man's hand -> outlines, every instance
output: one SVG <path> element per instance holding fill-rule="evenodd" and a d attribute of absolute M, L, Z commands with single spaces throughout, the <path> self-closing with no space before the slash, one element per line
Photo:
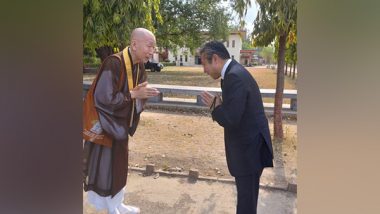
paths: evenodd
<path fill-rule="evenodd" d="M 131 93 L 131 97 L 134 99 L 147 99 L 147 98 L 156 96 L 160 93 L 156 88 L 148 87 L 148 82 L 143 82 L 132 89 L 130 93 Z"/>
<path fill-rule="evenodd" d="M 205 91 L 201 93 L 202 102 L 206 104 L 209 108 L 213 110 L 215 108 L 220 105 L 222 104 L 221 99 L 219 95 L 214 95 L 206 91 Z"/>

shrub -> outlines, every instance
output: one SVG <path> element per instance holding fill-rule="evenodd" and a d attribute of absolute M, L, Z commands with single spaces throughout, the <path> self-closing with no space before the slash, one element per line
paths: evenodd
<path fill-rule="evenodd" d="M 84 67 L 88 67 L 95 68 L 99 67 L 101 63 L 101 60 L 99 58 L 91 56 L 83 56 L 83 63 Z"/>
<path fill-rule="evenodd" d="M 176 63 L 174 62 L 160 62 L 165 66 L 176 66 Z"/>

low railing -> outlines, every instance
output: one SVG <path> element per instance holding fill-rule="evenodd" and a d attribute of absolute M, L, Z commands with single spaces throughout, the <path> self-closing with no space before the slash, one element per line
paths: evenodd
<path fill-rule="evenodd" d="M 221 94 L 221 88 L 207 87 L 187 86 L 169 85 L 153 84 L 149 84 L 149 86 L 156 88 L 160 91 L 160 95 L 149 99 L 147 105 L 150 106 L 162 107 L 169 106 L 183 107 L 187 108 L 208 109 L 201 100 L 200 95 L 203 91 L 207 91 L 211 93 Z M 297 90 L 284 90 L 283 99 L 290 99 L 290 104 L 283 104 L 282 108 L 284 114 L 297 115 Z M 263 98 L 275 98 L 275 89 L 260 89 L 261 94 Z M 267 113 L 273 113 L 274 103 L 264 103 L 264 107 Z M 90 86 L 91 81 L 84 81 L 83 86 L 83 95 L 87 92 Z"/>

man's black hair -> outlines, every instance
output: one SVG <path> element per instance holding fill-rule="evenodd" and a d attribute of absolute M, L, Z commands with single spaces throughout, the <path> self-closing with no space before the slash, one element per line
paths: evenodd
<path fill-rule="evenodd" d="M 221 58 L 222 59 L 230 59 L 230 55 L 222 42 L 216 41 L 212 41 L 205 43 L 202 47 L 199 52 L 201 56 L 204 54 L 205 54 L 206 58 L 209 63 L 211 63 L 213 54 L 215 54 Z"/>

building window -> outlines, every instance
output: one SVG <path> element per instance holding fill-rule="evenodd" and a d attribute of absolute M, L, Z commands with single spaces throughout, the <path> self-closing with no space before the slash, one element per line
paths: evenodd
<path fill-rule="evenodd" d="M 185 54 L 185 62 L 187 62 L 188 58 L 187 54 L 186 56 Z"/>
<path fill-rule="evenodd" d="M 176 54 L 175 59 L 175 61 L 177 61 L 177 57 L 178 58 Z"/>
<path fill-rule="evenodd" d="M 182 55 L 180 55 L 180 62 L 182 62 Z"/>
<path fill-rule="evenodd" d="M 235 40 L 232 40 L 232 48 L 236 47 L 235 46 Z"/>
<path fill-rule="evenodd" d="M 234 59 L 234 55 L 232 55 L 231 58 Z"/>
<path fill-rule="evenodd" d="M 226 45 L 228 49 L 229 45 L 229 39 L 227 42 L 227 45 Z"/>

